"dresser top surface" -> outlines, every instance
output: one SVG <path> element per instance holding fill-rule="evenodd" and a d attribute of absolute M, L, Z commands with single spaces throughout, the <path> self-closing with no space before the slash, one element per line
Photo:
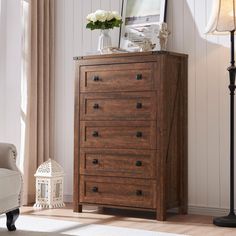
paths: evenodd
<path fill-rule="evenodd" d="M 92 55 L 80 56 L 74 57 L 74 60 L 81 60 L 96 59 L 109 58 L 130 57 L 145 56 L 158 55 L 169 55 L 183 57 L 188 57 L 188 55 L 186 54 L 179 53 L 175 52 L 165 51 L 152 51 L 148 52 L 128 52 L 122 53 L 104 54 Z"/>

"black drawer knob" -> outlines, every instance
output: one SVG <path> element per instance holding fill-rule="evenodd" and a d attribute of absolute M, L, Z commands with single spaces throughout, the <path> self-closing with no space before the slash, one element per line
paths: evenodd
<path fill-rule="evenodd" d="M 94 76 L 93 78 L 93 82 L 94 81 L 96 82 L 100 80 L 99 76 Z"/>
<path fill-rule="evenodd" d="M 100 134 L 96 131 L 93 132 L 93 137 L 98 137 L 99 135 Z"/>
<path fill-rule="evenodd" d="M 92 163 L 95 165 L 97 165 L 99 163 L 98 159 L 94 159 Z"/>
<path fill-rule="evenodd" d="M 136 164 L 137 167 L 141 167 L 142 165 L 142 161 L 137 161 Z"/>
<path fill-rule="evenodd" d="M 142 190 L 136 190 L 136 195 L 138 196 L 142 196 L 143 194 Z"/>
<path fill-rule="evenodd" d="M 136 108 L 138 109 L 142 109 L 142 103 L 137 103 Z"/>
<path fill-rule="evenodd" d="M 95 109 L 99 109 L 99 104 L 94 104 L 93 108 Z"/>
<path fill-rule="evenodd" d="M 98 187 L 93 187 L 92 190 L 95 194 L 96 193 L 98 192 Z"/>
<path fill-rule="evenodd" d="M 136 80 L 142 80 L 143 77 L 142 74 L 137 74 L 136 76 Z"/>
<path fill-rule="evenodd" d="M 141 138 L 143 136 L 142 132 L 137 132 L 136 135 L 137 138 Z"/>

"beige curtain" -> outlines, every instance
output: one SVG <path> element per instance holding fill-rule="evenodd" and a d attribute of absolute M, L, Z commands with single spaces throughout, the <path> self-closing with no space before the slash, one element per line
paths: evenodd
<path fill-rule="evenodd" d="M 53 144 L 54 96 L 54 0 L 21 0 L 26 2 L 22 5 L 25 7 L 24 11 L 24 54 L 23 79 L 25 88 L 24 92 L 28 95 L 25 98 L 26 102 L 24 103 L 26 107 L 24 117 L 25 125 L 24 129 L 25 129 L 23 148 L 24 152 L 21 158 L 23 158 L 24 186 L 24 203 L 31 203 L 35 201 L 35 181 L 34 174 L 38 166 L 50 158 L 53 158 Z"/>

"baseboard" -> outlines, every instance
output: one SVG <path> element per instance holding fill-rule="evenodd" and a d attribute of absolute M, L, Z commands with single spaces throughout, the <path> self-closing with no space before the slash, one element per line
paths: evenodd
<path fill-rule="evenodd" d="M 72 203 L 73 201 L 73 196 L 71 195 L 64 195 L 64 202 L 67 203 Z"/>
<path fill-rule="evenodd" d="M 200 215 L 217 216 L 223 216 L 228 214 L 230 210 L 221 208 L 208 207 L 196 206 L 191 205 L 189 206 L 188 207 L 188 212 L 189 214 Z M 71 203 L 73 202 L 73 196 L 71 195 L 64 195 L 64 202 Z M 176 210 L 172 211 L 175 212 L 175 211 Z M 177 213 L 177 210 L 176 211 Z"/>
<path fill-rule="evenodd" d="M 200 215 L 217 216 L 224 216 L 228 214 L 229 212 L 229 210 L 227 209 L 219 208 L 209 207 L 193 206 L 189 206 L 188 209 L 188 213 L 191 214 Z"/>
<path fill-rule="evenodd" d="M 24 206 L 30 205 L 35 203 L 35 195 L 33 194 L 23 194 L 22 199 L 22 205 L 26 205 Z"/>

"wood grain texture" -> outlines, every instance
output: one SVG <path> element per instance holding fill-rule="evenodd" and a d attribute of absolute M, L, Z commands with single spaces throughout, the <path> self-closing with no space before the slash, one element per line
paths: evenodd
<path fill-rule="evenodd" d="M 85 66 L 81 68 L 81 92 L 93 92 L 126 91 L 139 91 L 152 90 L 153 86 L 153 78 L 152 71 L 153 63 L 134 63 L 132 64 L 128 64 L 110 65 L 109 67 L 105 66 L 88 66 L 90 67 Z M 141 79 L 138 79 L 137 76 L 141 76 Z"/>
<path fill-rule="evenodd" d="M 189 184 L 188 175 L 188 162 L 189 164 L 188 155 L 188 119 L 188 60 L 185 58 L 182 59 L 181 68 L 181 75 L 184 79 L 180 81 L 179 85 L 180 89 L 179 90 L 184 92 L 182 93 L 178 93 L 178 109 L 177 113 L 178 119 L 177 124 L 178 122 L 178 129 L 177 146 L 179 147 L 178 152 L 179 157 L 180 159 L 179 164 L 179 168 L 180 182 L 178 186 L 179 190 L 179 194 L 180 202 L 179 212 L 183 214 L 187 214 L 188 210 L 188 182 Z"/>
<path fill-rule="evenodd" d="M 76 157 L 80 161 L 75 161 L 75 168 L 77 181 L 75 186 L 76 196 L 74 200 L 77 206 L 85 203 L 133 208 L 149 209 L 156 210 L 156 220 L 166 220 L 166 211 L 171 208 L 179 207 L 179 212 L 183 214 L 187 213 L 187 63 L 188 59 L 186 55 L 168 52 L 164 53 L 132 53 L 128 54 L 93 56 L 77 58 L 76 66 L 80 76 L 75 78 L 84 84 L 80 87 L 76 86 L 76 99 L 80 98 L 80 107 L 76 106 L 75 111 L 79 119 L 80 130 L 77 123 L 75 127 L 75 135 L 80 137 L 80 142 L 76 141 Z M 138 74 L 145 75 L 135 78 L 136 70 L 132 68 L 138 68 Z M 142 88 L 138 82 L 145 78 Z M 101 84 L 91 84 L 92 82 L 101 82 Z M 99 79 L 95 81 L 93 77 L 99 77 Z M 78 207 L 74 207 L 74 211 L 78 211 Z M 139 62 L 145 57 L 144 63 Z"/>
<path fill-rule="evenodd" d="M 152 121 L 103 121 L 80 121 L 80 143 L 81 147 L 86 148 L 90 148 L 94 147 L 99 148 L 120 148 L 143 149 L 156 149 L 156 123 Z"/>
<path fill-rule="evenodd" d="M 124 177 L 144 178 L 151 179 L 155 179 L 156 175 L 156 159 L 158 159 L 158 152 L 155 150 L 152 151 L 148 150 L 114 149 L 97 149 L 92 148 L 88 149 L 81 148 L 80 153 L 80 174 L 85 175 L 91 175 L 91 174 L 99 176 Z"/>
<path fill-rule="evenodd" d="M 80 148 L 79 142 L 80 144 L 80 139 L 78 133 L 79 128 L 80 130 L 79 121 L 79 116 L 80 108 L 79 110 L 80 100 L 80 96 L 79 89 L 80 85 L 79 72 L 79 67 L 76 68 L 75 79 L 75 89 L 75 97 L 74 95 L 75 100 L 74 105 L 75 103 L 74 114 L 74 178 L 73 187 L 74 185 L 73 192 L 73 207 L 75 211 L 79 212 L 83 211 L 82 210 L 81 206 L 78 205 L 79 194 L 78 190 L 79 180 L 79 176 L 78 167 L 80 164 L 79 151 L 80 153 Z"/>
<path fill-rule="evenodd" d="M 78 214 L 71 211 L 71 204 L 66 204 L 66 208 L 60 209 L 50 209 L 36 210 L 31 207 L 21 207 L 21 214 L 28 216 L 39 218 L 43 217 L 46 219 L 55 219 L 55 217 L 58 219 L 72 222 L 85 225 L 90 225 L 97 224 L 106 226 L 110 226 L 123 227 L 136 230 L 141 229 L 145 230 L 152 231 L 154 235 L 161 232 L 177 234 L 181 234 L 195 236 L 202 236 L 200 235 L 209 236 L 223 236 L 235 236 L 235 228 L 225 228 L 215 227 L 212 223 L 213 216 L 193 215 L 181 215 L 170 213 L 168 213 L 168 221 L 164 223 L 155 221 L 155 212 L 139 211 L 137 215 L 137 207 L 134 212 L 133 210 L 121 209 L 98 208 L 95 206 L 84 206 L 83 213 Z"/>
<path fill-rule="evenodd" d="M 81 115 L 80 119 L 83 120 L 127 120 L 156 120 L 156 96 L 155 92 L 149 93 L 151 92 L 141 92 L 135 93 L 107 93 L 103 94 L 99 93 L 91 93 L 81 94 L 80 106 L 81 108 Z"/>
<path fill-rule="evenodd" d="M 142 179 L 126 178 L 99 177 L 97 176 L 85 176 L 81 175 L 80 180 L 80 202 L 83 203 L 101 204 L 106 205 L 113 205 L 130 207 L 147 208 L 155 209 L 156 205 L 156 190 L 155 186 L 156 186 L 155 180 L 151 180 L 147 181 Z"/>

